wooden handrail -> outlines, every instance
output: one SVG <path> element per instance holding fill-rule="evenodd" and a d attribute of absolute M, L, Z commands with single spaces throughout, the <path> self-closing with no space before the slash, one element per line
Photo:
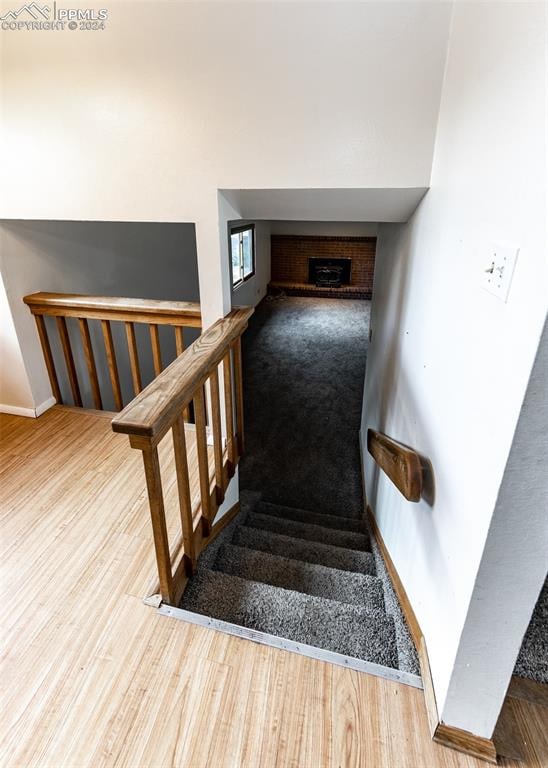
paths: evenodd
<path fill-rule="evenodd" d="M 419 454 L 407 446 L 394 440 L 383 433 L 368 428 L 367 439 L 368 450 L 377 463 L 407 500 L 417 503 L 421 498 L 423 490 L 423 463 Z"/>
<path fill-rule="evenodd" d="M 24 297 L 23 301 L 29 306 L 32 313 L 36 315 L 60 316 L 107 320 L 116 320 L 191 327 L 202 327 L 200 303 L 176 301 L 155 300 L 136 298 L 93 296 L 88 295 L 39 292 Z"/>
<path fill-rule="evenodd" d="M 197 388 L 221 361 L 232 343 L 241 336 L 247 326 L 249 318 L 253 312 L 253 308 L 237 308 L 211 326 L 188 348 L 177 358 L 138 395 L 124 409 L 112 422 L 113 430 L 117 432 L 160 439 L 172 424 L 176 416 L 192 399 Z"/>
<path fill-rule="evenodd" d="M 148 324 L 155 375 L 159 374 L 163 366 L 160 344 L 159 325 L 170 326 L 174 329 L 176 354 L 181 354 L 184 349 L 184 328 L 201 328 L 201 313 L 199 304 L 189 302 L 39 292 L 23 297 L 35 319 L 53 394 L 58 403 L 63 403 L 57 368 L 51 347 L 45 317 L 54 317 L 64 358 L 64 363 L 72 397 L 72 405 L 83 406 L 77 366 L 75 364 L 67 319 L 73 324 L 77 321 L 95 409 L 103 410 L 103 402 L 88 320 L 100 324 L 115 408 L 119 411 L 123 408 L 123 394 L 120 380 L 116 350 L 111 326 L 112 322 L 124 322 L 134 395 L 140 394 L 142 383 L 135 329 L 135 323 Z"/>
<path fill-rule="evenodd" d="M 243 452 L 243 415 L 241 337 L 254 310 L 250 308 L 236 308 L 209 328 L 166 368 L 113 419 L 112 427 L 115 432 L 128 434 L 131 446 L 142 452 L 162 601 L 177 606 L 188 578 L 194 571 L 200 551 L 208 544 L 214 534 L 213 521 Z M 179 502 L 180 524 L 175 545 L 170 546 L 163 495 L 159 442 L 171 430 Z M 183 415 L 189 412 L 191 404 L 195 422 L 192 434 L 199 480 L 199 508 L 194 508 L 190 489 L 187 438 Z M 210 426 L 206 421 L 210 413 Z"/>

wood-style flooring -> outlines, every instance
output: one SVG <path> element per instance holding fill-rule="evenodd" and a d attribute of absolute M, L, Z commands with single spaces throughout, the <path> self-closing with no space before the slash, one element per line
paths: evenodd
<path fill-rule="evenodd" d="M 112 434 L 107 417 L 55 407 L 36 420 L 0 414 L 0 531 L 1 645 L 0 766 L 7 768 L 98 768 L 102 766 L 207 768 L 343 768 L 481 768 L 482 763 L 434 744 L 429 737 L 423 691 L 163 617 L 141 602 L 157 582 L 141 458 L 124 436 Z M 503 762 L 504 766 L 548 766 L 548 742 L 542 730 L 547 708 L 512 698 L 511 707 L 528 736 L 526 763 Z M 166 487 L 166 504 L 175 509 L 175 477 Z"/>

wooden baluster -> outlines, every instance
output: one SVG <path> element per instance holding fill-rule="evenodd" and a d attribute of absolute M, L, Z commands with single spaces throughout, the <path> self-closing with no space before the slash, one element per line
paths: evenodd
<path fill-rule="evenodd" d="M 63 402 L 57 376 L 54 362 L 43 315 L 35 315 L 35 319 L 47 370 L 53 395 L 58 403 L 62 404 Z"/>
<path fill-rule="evenodd" d="M 110 322 L 107 320 L 101 320 L 102 329 L 108 364 L 110 378 L 114 396 L 115 406 L 118 411 L 122 410 L 123 404 L 115 352 Z"/>
<path fill-rule="evenodd" d="M 245 448 L 244 437 L 243 391 L 242 372 L 241 343 L 241 337 L 240 337 L 232 344 L 234 355 L 234 373 L 236 396 L 236 418 L 238 451 L 239 457 L 243 456 Z"/>
<path fill-rule="evenodd" d="M 204 401 L 205 405 L 206 427 L 210 427 L 210 417 L 209 398 L 209 394 L 206 382 L 204 383 L 203 388 Z"/>
<path fill-rule="evenodd" d="M 225 405 L 226 430 L 227 436 L 227 451 L 229 466 L 229 474 L 231 477 L 234 473 L 236 464 L 234 434 L 234 422 L 233 407 L 232 384 L 231 356 L 229 350 L 223 359 L 223 373 L 224 383 Z"/>
<path fill-rule="evenodd" d="M 161 593 L 163 600 L 173 605 L 174 597 L 173 581 L 163 498 L 160 468 L 157 447 L 142 449 L 143 460 L 147 487 L 153 534 Z"/>
<path fill-rule="evenodd" d="M 128 349 L 133 385 L 135 395 L 139 394 L 142 389 L 139 361 L 134 326 L 133 322 L 125 322 L 125 326 Z"/>
<path fill-rule="evenodd" d="M 86 361 L 90 382 L 95 408 L 102 411 L 102 402 L 94 355 L 91 340 L 88 323 L 85 318 L 78 318 L 84 353 Z"/>
<path fill-rule="evenodd" d="M 202 515 L 205 535 L 209 535 L 211 519 L 210 498 L 209 464 L 207 444 L 206 425 L 205 403 L 203 391 L 203 387 L 199 386 L 193 397 L 195 419 L 197 452 L 198 458 Z"/>
<path fill-rule="evenodd" d="M 62 346 L 64 356 L 70 385 L 75 406 L 82 407 L 82 401 L 78 381 L 77 374 L 74 362 L 68 330 L 65 317 L 61 316 L 57 316 L 56 321 Z"/>
<path fill-rule="evenodd" d="M 218 369 L 216 365 L 210 376 L 211 405 L 212 423 L 213 443 L 215 463 L 215 475 L 217 502 L 219 506 L 223 502 L 226 486 L 224 479 L 223 464 L 223 451 L 221 422 L 220 397 Z"/>
<path fill-rule="evenodd" d="M 155 375 L 158 376 L 163 369 L 161 354 L 158 325 L 150 324 L 149 328 L 152 348 L 153 360 Z"/>
<path fill-rule="evenodd" d="M 196 570 L 196 553 L 193 526 L 192 508 L 185 431 L 185 426 L 182 416 L 178 416 L 173 425 L 172 431 L 179 502 L 186 568 L 189 576 Z"/>
<path fill-rule="evenodd" d="M 185 349 L 183 327 L 181 326 L 174 326 L 176 347 L 176 352 L 177 356 L 183 353 L 184 349 Z"/>
<path fill-rule="evenodd" d="M 176 349 L 176 353 L 177 357 L 181 355 L 185 351 L 184 338 L 184 330 L 182 326 L 174 326 L 175 336 Z M 190 418 L 190 414 L 188 406 L 184 408 L 183 417 L 185 422 L 189 422 Z"/>

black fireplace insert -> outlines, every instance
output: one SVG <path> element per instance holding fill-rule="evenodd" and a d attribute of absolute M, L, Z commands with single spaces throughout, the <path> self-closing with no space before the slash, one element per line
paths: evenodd
<path fill-rule="evenodd" d="M 341 258 L 309 258 L 309 282 L 314 284 L 319 287 L 341 287 L 341 285 L 350 283 L 351 269 L 351 259 Z"/>

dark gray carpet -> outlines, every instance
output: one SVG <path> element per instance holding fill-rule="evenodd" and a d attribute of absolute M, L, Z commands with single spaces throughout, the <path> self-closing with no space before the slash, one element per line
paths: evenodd
<path fill-rule="evenodd" d="M 241 513 L 200 558 L 198 572 L 183 595 L 182 608 L 260 631 L 417 674 L 419 664 L 381 556 L 365 525 L 358 442 L 369 319 L 369 302 L 290 298 L 260 305 L 244 338 L 244 387 L 246 431 L 246 455 L 240 465 Z"/>
<path fill-rule="evenodd" d="M 548 578 L 541 592 L 526 633 L 523 640 L 514 671 L 515 675 L 530 678 L 542 683 L 548 683 Z"/>
<path fill-rule="evenodd" d="M 385 611 L 382 582 L 378 577 L 354 572 L 340 570 L 271 554 L 226 543 L 221 547 L 215 569 L 220 569 L 225 573 L 260 582 L 317 596 L 379 610 Z"/>
<path fill-rule="evenodd" d="M 374 556 L 369 552 L 350 550 L 324 543 L 293 538 L 292 536 L 275 533 L 241 524 L 235 531 L 233 542 L 240 546 L 245 546 L 280 556 L 287 556 L 307 562 L 344 570 L 375 575 L 375 563 Z"/>
<path fill-rule="evenodd" d="M 252 527 L 281 534 L 349 549 L 367 551 L 371 550 L 369 537 L 364 534 L 351 531 L 333 529 L 333 528 L 270 515 L 265 515 L 254 512 L 248 516 L 246 524 Z"/>
<path fill-rule="evenodd" d="M 203 613 L 204 603 L 208 606 L 208 614 L 235 624 L 362 659 L 397 669 L 398 662 L 394 623 L 391 617 L 384 612 L 288 590 L 206 569 L 202 569 L 192 580 L 185 592 L 183 606 L 187 610 Z"/>
<path fill-rule="evenodd" d="M 282 506 L 259 500 L 255 506 L 255 511 L 263 515 L 267 514 L 283 518 L 326 527 L 349 531 L 362 532 L 366 532 L 366 527 L 364 521 L 362 520 L 334 515 L 322 514 L 300 509 Z"/>
<path fill-rule="evenodd" d="M 240 484 L 242 488 L 260 491 L 265 500 L 281 505 L 358 518 L 363 514 L 358 442 L 369 326 L 370 302 L 289 297 L 280 300 L 264 301 L 257 308 L 243 339 L 245 428 L 246 432 L 246 454 L 240 464 Z"/>

